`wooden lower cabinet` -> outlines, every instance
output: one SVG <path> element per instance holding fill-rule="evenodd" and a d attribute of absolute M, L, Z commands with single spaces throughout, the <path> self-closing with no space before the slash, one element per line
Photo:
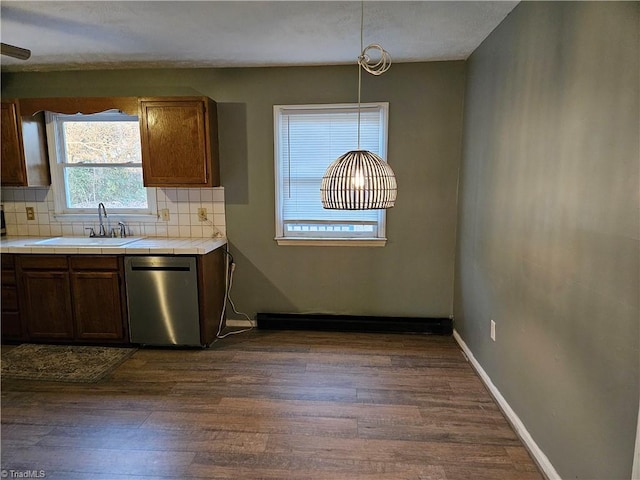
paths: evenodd
<path fill-rule="evenodd" d="M 225 290 L 226 286 L 225 267 L 225 256 L 222 248 L 219 248 L 205 255 L 197 256 L 199 309 L 200 313 L 201 345 L 210 345 L 216 338 L 218 331 L 223 329 L 226 325 L 225 319 L 221 318 L 225 301 Z"/>
<path fill-rule="evenodd" d="M 112 256 L 19 255 L 17 265 L 17 270 L 23 307 L 22 311 L 28 339 L 36 340 L 102 342 L 128 342 L 127 332 L 122 261 L 121 257 Z"/>
<path fill-rule="evenodd" d="M 113 321 L 122 319 L 121 309 L 119 277 L 118 273 L 108 272 L 72 272 L 73 305 L 77 339 L 99 339 L 120 340 L 123 336 L 123 326 L 122 321 Z"/>
<path fill-rule="evenodd" d="M 64 271 L 24 271 L 22 277 L 24 300 L 24 311 L 28 336 L 33 339 L 72 340 L 74 336 L 70 291 L 69 273 Z"/>
<path fill-rule="evenodd" d="M 128 316 L 123 255 L 2 254 L 2 340 L 102 344 L 129 344 Z M 209 345 L 215 340 L 218 330 L 225 327 L 220 325 L 225 298 L 225 258 L 223 249 L 218 249 L 203 255 L 196 256 L 198 279 L 197 283 L 201 346 Z"/>
<path fill-rule="evenodd" d="M 125 340 L 126 322 L 122 257 L 110 256 L 98 257 L 70 257 L 71 280 L 74 316 L 76 331 L 76 339 L 93 340 L 121 341 Z"/>
<path fill-rule="evenodd" d="M 2 268 L 1 275 L 1 337 L 3 341 L 11 341 L 22 340 L 25 336 L 25 332 L 22 324 L 18 296 L 18 291 L 15 268 L 15 255 L 9 254 L 2 254 L 1 259 Z"/>

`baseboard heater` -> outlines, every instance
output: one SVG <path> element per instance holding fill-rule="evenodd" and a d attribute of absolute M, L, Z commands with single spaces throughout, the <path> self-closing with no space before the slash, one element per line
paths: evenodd
<path fill-rule="evenodd" d="M 308 330 L 331 331 L 358 332 L 414 333 L 441 335 L 451 335 L 453 331 L 453 321 L 448 318 L 383 317 L 377 316 L 365 316 L 318 314 L 257 313 L 257 328 L 267 330 Z"/>

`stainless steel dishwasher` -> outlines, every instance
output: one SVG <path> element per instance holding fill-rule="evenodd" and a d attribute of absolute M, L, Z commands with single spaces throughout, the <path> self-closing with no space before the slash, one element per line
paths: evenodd
<path fill-rule="evenodd" d="M 167 346 L 201 346 L 198 300 L 198 288 L 196 258 L 189 256 L 126 256 L 125 261 L 125 272 L 129 318 L 130 342 L 144 345 Z"/>

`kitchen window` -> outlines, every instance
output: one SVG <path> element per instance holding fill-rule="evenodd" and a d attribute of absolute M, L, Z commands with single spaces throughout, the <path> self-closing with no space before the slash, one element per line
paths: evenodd
<path fill-rule="evenodd" d="M 140 130 L 138 117 L 110 111 L 105 113 L 71 115 L 45 112 L 49 142 L 50 164 L 56 214 L 95 214 L 98 203 L 102 202 L 110 213 L 153 215 L 155 207 L 155 188 L 144 188 L 142 173 Z"/>
<path fill-rule="evenodd" d="M 328 105 L 274 105 L 275 186 L 276 196 L 276 239 L 279 245 L 338 245 L 385 246 L 385 210 L 360 210 L 348 211 L 324 209 L 321 204 L 320 185 L 324 172 L 333 161 L 346 152 L 357 148 L 358 124 L 358 104 L 332 104 Z M 373 152 L 386 159 L 388 103 L 368 103 L 361 105 L 360 118 L 360 148 Z"/>

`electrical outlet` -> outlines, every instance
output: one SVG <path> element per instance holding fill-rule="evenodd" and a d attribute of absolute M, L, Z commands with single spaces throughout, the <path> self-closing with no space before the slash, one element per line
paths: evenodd
<path fill-rule="evenodd" d="M 169 221 L 170 219 L 170 214 L 169 209 L 161 209 L 160 214 L 162 221 Z"/>
<path fill-rule="evenodd" d="M 35 214 L 34 207 L 26 207 L 26 214 L 27 220 L 31 221 L 35 220 Z"/>
<path fill-rule="evenodd" d="M 491 338 L 495 343 L 496 339 L 496 324 L 494 320 L 491 320 L 490 323 L 490 334 Z"/>
<path fill-rule="evenodd" d="M 208 220 L 207 219 L 207 209 L 205 208 L 198 208 L 197 212 L 198 214 L 198 219 L 200 222 Z"/>

